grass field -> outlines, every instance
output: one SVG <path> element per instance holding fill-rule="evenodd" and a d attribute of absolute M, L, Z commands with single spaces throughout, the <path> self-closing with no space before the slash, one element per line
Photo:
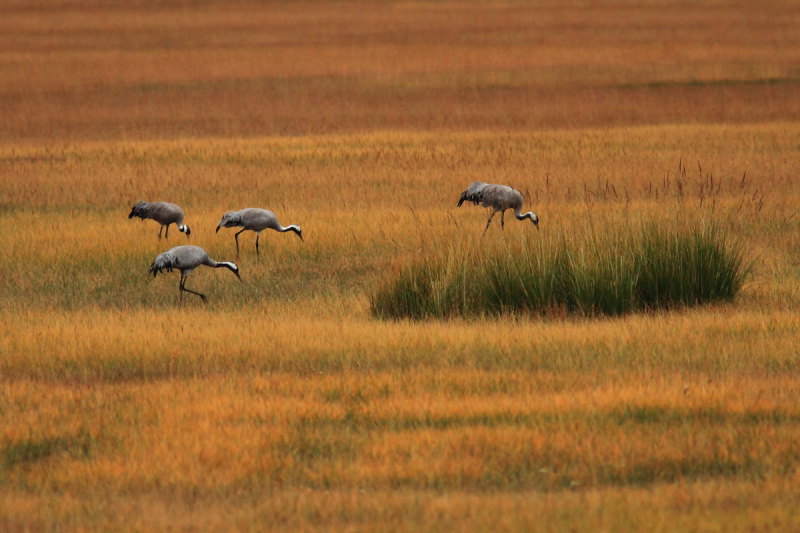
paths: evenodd
<path fill-rule="evenodd" d="M 800 313 L 800 36 L 794 3 L 659 2 L 591 4 L 491 2 L 243 2 L 125 3 L 125 8 L 74 0 L 62 2 L 5 2 L 0 25 L 0 322 L 0 531 L 74 530 L 533 531 L 795 531 L 800 529 Z M 370 295 L 409 264 L 449 247 L 511 246 L 556 235 L 614 235 L 647 223 L 678 229 L 709 223 L 721 228 L 744 250 L 752 274 L 733 303 L 605 318 L 518 315 L 428 321 L 380 320 L 370 312 Z M 157 254 L 188 239 L 175 230 L 159 241 L 157 223 L 126 218 L 136 200 L 170 200 L 185 207 L 192 243 L 240 266 L 243 283 L 225 270 L 196 270 L 186 285 L 209 296 L 209 306 L 190 294 L 179 300 L 177 273 L 151 278 L 146 268 Z M 507 183 L 524 192 L 527 207 L 539 213 L 541 232 L 512 219 L 481 237 L 486 215 L 482 209 L 454 204 L 472 180 Z M 273 209 L 283 224 L 300 224 L 305 238 L 265 231 L 257 257 L 252 233 L 242 234 L 237 259 L 231 230 L 213 231 L 223 212 L 251 205 Z"/>

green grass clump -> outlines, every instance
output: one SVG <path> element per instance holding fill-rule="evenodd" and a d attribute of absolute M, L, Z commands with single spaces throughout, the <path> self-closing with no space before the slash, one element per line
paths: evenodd
<path fill-rule="evenodd" d="M 542 314 L 617 315 L 638 311 L 664 309 L 730 300 L 741 290 L 748 272 L 742 249 L 714 224 L 681 229 L 665 229 L 651 223 L 599 236 L 591 232 L 576 236 L 563 234 L 545 238 L 532 233 L 517 243 L 482 241 L 468 243 L 430 254 L 403 268 L 373 293 L 370 300 L 372 312 L 381 318 L 413 318 L 494 315 L 510 312 L 528 312 Z"/>

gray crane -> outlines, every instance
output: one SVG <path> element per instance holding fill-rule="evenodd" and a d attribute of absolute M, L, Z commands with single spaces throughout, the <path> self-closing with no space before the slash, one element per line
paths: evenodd
<path fill-rule="evenodd" d="M 137 216 L 141 219 L 152 219 L 161 224 L 158 236 L 160 240 L 162 231 L 166 226 L 166 231 L 165 238 L 168 238 L 169 225 L 175 223 L 180 232 L 184 232 L 188 238 L 191 232 L 188 226 L 183 224 L 184 216 L 184 212 L 178 205 L 166 202 L 148 202 L 138 201 L 132 208 L 128 217 L 129 219 Z"/>
<path fill-rule="evenodd" d="M 508 186 L 473 181 L 461 195 L 457 205 L 459 208 L 465 200 L 484 207 L 491 208 L 483 234 L 485 234 L 495 214 L 501 211 L 501 229 L 504 229 L 504 214 L 506 209 L 512 209 L 518 220 L 530 219 L 534 226 L 538 229 L 539 218 L 534 212 L 530 211 L 524 214 L 520 212 L 523 202 L 523 197 L 520 192 Z"/>
<path fill-rule="evenodd" d="M 296 225 L 282 226 L 278 221 L 274 213 L 266 209 L 254 208 L 248 208 L 237 211 L 226 212 L 221 218 L 216 228 L 215 233 L 222 227 L 242 227 L 243 229 L 234 234 L 236 244 L 237 258 L 239 254 L 238 235 L 247 230 L 255 231 L 256 235 L 255 245 L 258 256 L 259 252 L 259 233 L 265 229 L 271 229 L 280 232 L 294 231 L 303 241 L 301 228 Z"/>
<path fill-rule="evenodd" d="M 203 302 L 207 303 L 206 295 L 185 288 L 186 279 L 195 268 L 202 265 L 214 268 L 224 267 L 230 269 L 240 281 L 239 268 L 233 262 L 218 262 L 211 259 L 203 248 L 197 246 L 185 245 L 175 247 L 158 255 L 153 261 L 149 268 L 149 272 L 155 276 L 164 270 L 170 272 L 174 269 L 178 269 L 181 275 L 179 286 L 181 299 L 184 291 L 200 296 Z"/>

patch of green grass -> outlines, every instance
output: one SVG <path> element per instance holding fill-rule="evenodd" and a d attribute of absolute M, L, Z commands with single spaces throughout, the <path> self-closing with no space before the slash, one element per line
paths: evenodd
<path fill-rule="evenodd" d="M 87 432 L 81 432 L 76 435 L 35 438 L 31 437 L 26 439 L 7 443 L 2 451 L 2 466 L 6 469 L 36 462 L 58 454 L 65 453 L 75 457 L 90 458 L 96 445 L 94 437 Z"/>
<path fill-rule="evenodd" d="M 603 315 L 613 316 L 638 311 L 664 309 L 732 300 L 741 289 L 749 272 L 743 250 L 715 225 L 707 225 L 685 229 L 664 229 L 654 224 L 646 224 L 602 237 L 589 233 L 579 236 L 562 235 L 543 239 L 531 236 L 517 244 L 497 244 L 486 241 L 431 254 L 403 268 L 370 296 L 372 313 L 381 318 L 411 318 L 494 315 L 510 312 L 531 312 L 540 314 L 569 313 L 588 316 Z"/>
<path fill-rule="evenodd" d="M 712 88 L 738 86 L 763 86 L 786 85 L 797 84 L 800 80 L 793 78 L 783 77 L 785 78 L 736 79 L 727 79 L 705 80 L 698 79 L 667 81 L 658 81 L 643 83 L 630 83 L 618 85 L 622 88 L 662 88 L 685 87 L 707 87 Z"/>

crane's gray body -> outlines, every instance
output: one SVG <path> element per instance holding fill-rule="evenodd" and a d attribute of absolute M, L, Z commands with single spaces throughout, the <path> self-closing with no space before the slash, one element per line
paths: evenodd
<path fill-rule="evenodd" d="M 238 266 L 231 262 L 218 262 L 211 259 L 203 248 L 197 246 L 185 245 L 175 247 L 158 255 L 153 261 L 149 268 L 149 272 L 155 277 L 158 273 L 164 271 L 170 272 L 175 269 L 179 270 L 181 275 L 179 289 L 181 292 L 181 298 L 183 292 L 188 292 L 200 296 L 203 302 L 207 302 L 205 295 L 185 288 L 185 281 L 189 274 L 196 268 L 200 266 L 207 266 L 213 268 L 217 268 L 224 267 L 229 269 L 241 280 L 238 271 Z"/>
<path fill-rule="evenodd" d="M 530 219 L 538 230 L 539 217 L 534 212 L 521 213 L 523 197 L 519 191 L 508 186 L 478 182 L 468 184 L 467 190 L 463 191 L 457 205 L 459 207 L 466 201 L 492 209 L 489 215 L 484 232 L 485 233 L 493 217 L 497 212 L 501 212 L 501 230 L 504 226 L 504 214 L 506 209 L 512 209 L 518 220 Z"/>
<path fill-rule="evenodd" d="M 257 234 L 256 241 L 256 247 L 257 255 L 259 252 L 259 240 L 260 232 L 266 229 L 271 229 L 280 232 L 292 231 L 298 235 L 302 241 L 302 235 L 301 228 L 296 225 L 282 226 L 273 212 L 269 210 L 258 208 L 246 208 L 238 211 L 230 211 L 225 213 L 221 218 L 215 231 L 218 232 L 221 227 L 240 227 L 244 228 L 235 234 L 237 257 L 239 252 L 238 235 L 247 230 L 253 231 Z"/>
<path fill-rule="evenodd" d="M 132 208 L 128 218 L 132 218 L 136 216 L 143 220 L 146 219 L 151 219 L 157 222 L 161 225 L 159 232 L 159 238 L 161 238 L 161 232 L 166 227 L 166 237 L 168 237 L 169 225 L 174 223 L 178 227 L 179 231 L 184 232 L 188 237 L 191 231 L 188 226 L 183 224 L 184 216 L 183 210 L 176 204 L 165 202 L 147 202 L 139 201 Z"/>

